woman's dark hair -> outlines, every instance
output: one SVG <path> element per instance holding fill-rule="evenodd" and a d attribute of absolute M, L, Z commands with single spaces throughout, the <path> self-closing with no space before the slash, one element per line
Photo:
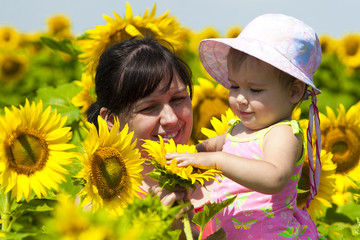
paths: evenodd
<path fill-rule="evenodd" d="M 141 99 L 150 95 L 164 79 L 168 82 L 163 91 L 167 91 L 170 87 L 174 76 L 178 75 L 183 84 L 188 87 L 190 96 L 192 98 L 192 74 L 188 65 L 164 46 L 152 38 L 147 37 L 140 39 L 134 38 L 117 43 L 106 50 L 100 57 L 95 76 L 95 90 L 97 97 L 97 101 L 91 105 L 87 111 L 87 115 L 88 121 L 93 123 L 98 127 L 97 118 L 101 108 L 104 107 L 108 109 L 111 114 L 118 115 L 121 113 L 129 113 L 134 103 Z"/>

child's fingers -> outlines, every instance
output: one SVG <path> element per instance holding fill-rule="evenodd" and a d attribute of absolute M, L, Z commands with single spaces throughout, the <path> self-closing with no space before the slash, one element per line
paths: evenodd
<path fill-rule="evenodd" d="M 179 158 L 180 159 L 183 154 L 181 153 L 166 153 L 165 157 L 170 160 L 170 159 L 177 158 L 175 159 Z"/>
<path fill-rule="evenodd" d="M 177 163 L 181 162 L 187 159 L 186 158 L 185 156 L 184 156 L 180 153 L 181 154 L 177 153 L 166 153 L 165 158 L 166 156 L 167 162 L 167 164 L 170 164 L 173 159 L 176 159 Z"/>

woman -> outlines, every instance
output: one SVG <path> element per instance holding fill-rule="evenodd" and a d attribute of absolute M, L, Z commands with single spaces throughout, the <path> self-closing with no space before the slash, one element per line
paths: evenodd
<path fill-rule="evenodd" d="M 146 152 L 141 150 L 142 139 L 158 140 L 160 135 L 166 141 L 172 138 L 178 144 L 186 144 L 190 138 L 193 122 L 191 99 L 192 93 L 192 77 L 191 72 L 187 64 L 177 57 L 165 47 L 151 38 L 147 37 L 142 39 L 132 39 L 120 42 L 107 49 L 101 56 L 96 71 L 95 81 L 97 100 L 87 111 L 88 121 L 94 123 L 97 127 L 97 116 L 99 115 L 107 122 L 109 130 L 113 127 L 114 117 L 118 117 L 123 127 L 127 122 L 130 131 L 134 131 L 134 140 L 137 139 L 137 146 L 141 151 L 142 157 L 146 157 Z M 179 200 L 188 200 L 184 190 L 169 192 L 161 189 L 156 181 L 145 175 L 154 168 L 150 165 L 144 165 L 143 173 L 144 177 L 141 188 L 147 192 L 151 192 L 160 196 L 164 205 L 170 205 Z M 194 201 L 202 198 L 200 191 L 194 195 Z M 192 207 L 187 207 L 184 211 L 190 211 Z"/>

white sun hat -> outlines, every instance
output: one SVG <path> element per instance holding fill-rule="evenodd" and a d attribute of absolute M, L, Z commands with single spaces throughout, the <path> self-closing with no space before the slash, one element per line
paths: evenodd
<path fill-rule="evenodd" d="M 229 88 L 230 84 L 228 79 L 227 56 L 230 48 L 244 52 L 265 62 L 270 64 L 304 82 L 313 88 L 316 94 L 322 92 L 314 86 L 313 75 L 318 67 L 322 59 L 321 46 L 317 35 L 313 29 L 301 21 L 295 18 L 281 14 L 265 14 L 256 18 L 249 23 L 236 38 L 216 38 L 201 40 L 199 47 L 199 53 L 200 59 L 204 67 L 211 76 L 224 87 Z"/>

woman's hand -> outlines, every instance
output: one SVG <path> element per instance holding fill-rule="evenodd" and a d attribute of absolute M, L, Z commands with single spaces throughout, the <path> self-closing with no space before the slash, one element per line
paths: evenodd
<path fill-rule="evenodd" d="M 174 191 L 174 192 L 169 191 L 166 189 L 164 189 L 157 185 L 158 186 L 154 186 L 150 187 L 148 191 L 152 194 L 160 197 L 161 201 L 164 206 L 171 206 L 175 204 L 177 202 L 189 202 L 189 197 L 186 189 L 181 187 L 177 187 Z M 178 215 L 179 215 L 179 217 L 185 213 L 191 212 L 193 210 L 193 206 L 189 205 L 182 209 Z"/>
<path fill-rule="evenodd" d="M 171 206 L 175 204 L 177 202 L 182 202 L 186 203 L 189 202 L 189 197 L 185 188 L 181 187 L 177 187 L 174 192 L 169 191 L 160 187 L 161 186 L 153 186 L 148 189 L 149 193 L 160 197 L 162 204 L 166 206 Z M 193 217 L 195 213 L 193 205 L 190 204 L 184 208 L 176 215 L 176 219 L 173 220 L 172 227 L 174 229 L 178 229 L 183 230 L 184 228 L 181 216 L 185 214 L 187 214 L 189 218 L 191 227 L 192 234 L 196 239 L 199 234 L 199 231 L 197 227 L 191 220 Z M 183 231 L 179 239 L 186 239 L 184 232 Z"/>

